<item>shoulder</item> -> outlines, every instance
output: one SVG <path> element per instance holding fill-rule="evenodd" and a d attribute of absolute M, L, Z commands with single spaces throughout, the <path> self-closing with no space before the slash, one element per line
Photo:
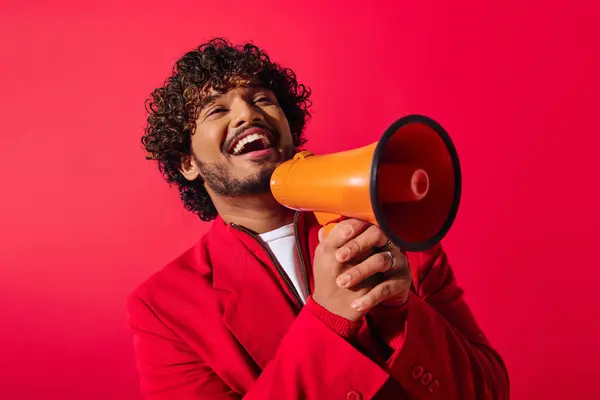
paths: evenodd
<path fill-rule="evenodd" d="M 171 305 L 180 299 L 186 297 L 188 293 L 195 292 L 205 293 L 212 289 L 211 280 L 212 271 L 208 247 L 209 235 L 205 234 L 196 244 L 175 258 L 143 281 L 128 295 L 127 306 L 130 313 L 138 311 L 140 306 L 151 308 L 160 308 L 173 309 Z"/>

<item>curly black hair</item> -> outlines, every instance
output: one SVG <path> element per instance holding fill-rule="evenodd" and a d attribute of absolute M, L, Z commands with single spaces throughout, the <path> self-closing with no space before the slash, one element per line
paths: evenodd
<path fill-rule="evenodd" d="M 179 170 L 182 157 L 191 154 L 191 138 L 195 131 L 195 123 L 208 88 L 224 93 L 239 84 L 240 79 L 257 82 L 274 93 L 289 123 L 294 145 L 298 148 L 306 142 L 302 132 L 310 116 L 310 89 L 297 81 L 295 73 L 291 69 L 282 67 L 271 60 L 264 50 L 251 43 L 235 45 L 223 38 L 214 38 L 183 55 L 176 63 L 170 77 L 166 79 L 163 86 L 154 90 L 146 101 L 147 122 L 141 142 L 148 154 L 147 158 L 158 161 L 159 170 L 168 183 L 177 185 L 186 210 L 196 213 L 205 223 L 216 218 L 217 211 L 200 178 L 193 181 L 186 180 Z"/>

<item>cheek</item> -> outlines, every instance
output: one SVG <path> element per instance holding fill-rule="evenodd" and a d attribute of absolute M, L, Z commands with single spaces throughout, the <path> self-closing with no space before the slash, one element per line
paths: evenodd
<path fill-rule="evenodd" d="M 279 108 L 277 115 L 273 115 L 272 118 L 276 123 L 277 129 L 281 136 L 282 144 L 292 144 L 292 138 L 290 130 L 289 123 L 283 111 Z"/>
<path fill-rule="evenodd" d="M 222 156 L 221 149 L 221 137 L 218 130 L 214 129 L 210 130 L 203 126 L 203 130 L 197 130 L 192 137 L 192 149 L 200 161 L 205 162 L 213 162 Z"/>
<path fill-rule="evenodd" d="M 282 144 L 287 147 L 293 145 L 293 140 L 292 135 L 289 129 L 286 129 L 286 130 L 282 132 Z"/>

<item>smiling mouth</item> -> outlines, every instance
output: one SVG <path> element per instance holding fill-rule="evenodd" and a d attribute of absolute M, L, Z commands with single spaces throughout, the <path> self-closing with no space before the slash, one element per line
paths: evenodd
<path fill-rule="evenodd" d="M 274 139 L 272 134 L 268 130 L 257 128 L 251 128 L 234 140 L 228 148 L 228 152 L 230 155 L 237 156 L 259 151 L 267 150 L 273 148 Z"/>

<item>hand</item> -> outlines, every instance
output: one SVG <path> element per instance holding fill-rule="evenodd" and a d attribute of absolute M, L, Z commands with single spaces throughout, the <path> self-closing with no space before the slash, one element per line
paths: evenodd
<path fill-rule="evenodd" d="M 337 283 L 340 287 L 351 288 L 363 281 L 374 276 L 379 276 L 378 284 L 360 298 L 355 300 L 352 304 L 353 309 L 367 313 L 376 306 L 382 304 L 389 306 L 399 306 L 407 302 L 412 282 L 412 276 L 406 255 L 386 237 L 379 227 L 362 222 L 367 225 L 364 232 L 351 240 L 337 250 L 335 255 L 337 262 L 354 264 L 338 276 Z"/>
<path fill-rule="evenodd" d="M 361 318 L 376 305 L 387 299 L 395 299 L 405 300 L 409 290 L 411 276 L 408 270 L 405 256 L 397 248 L 390 246 L 382 251 L 375 247 L 385 245 L 388 241 L 378 227 L 359 220 L 349 219 L 338 223 L 327 237 L 323 239 L 322 230 L 319 234 L 320 243 L 317 247 L 314 262 L 315 288 L 312 299 L 334 314 L 355 321 Z M 343 278 L 347 274 L 350 279 L 344 286 Z M 352 307 L 359 304 L 361 307 Z"/>

